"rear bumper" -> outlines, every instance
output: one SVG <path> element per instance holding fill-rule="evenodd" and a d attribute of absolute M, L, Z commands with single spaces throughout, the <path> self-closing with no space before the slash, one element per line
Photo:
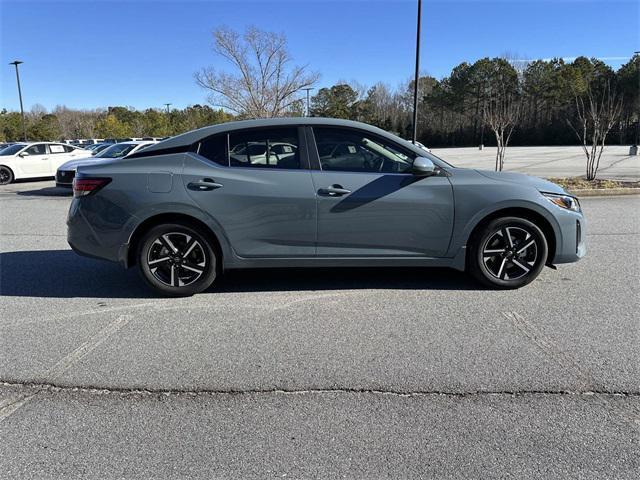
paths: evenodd
<path fill-rule="evenodd" d="M 67 241 L 73 251 L 81 255 L 96 258 L 117 262 L 119 261 L 118 254 L 118 248 L 111 245 L 110 234 L 98 233 L 92 223 L 87 220 L 87 214 L 84 212 L 79 199 L 73 198 L 67 218 Z"/>

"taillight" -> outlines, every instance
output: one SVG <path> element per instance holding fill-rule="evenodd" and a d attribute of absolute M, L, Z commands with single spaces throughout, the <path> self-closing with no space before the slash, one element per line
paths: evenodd
<path fill-rule="evenodd" d="M 96 192 L 108 184 L 112 180 L 109 178 L 89 178 L 75 177 L 73 181 L 73 193 L 75 197 L 86 196 Z"/>

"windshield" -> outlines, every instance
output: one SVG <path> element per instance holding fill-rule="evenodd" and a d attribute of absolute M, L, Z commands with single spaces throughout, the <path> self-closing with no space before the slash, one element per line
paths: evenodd
<path fill-rule="evenodd" d="M 9 146 L 1 150 L 0 151 L 0 155 L 13 155 L 17 153 L 25 147 L 26 147 L 26 144 L 16 144 Z"/>
<path fill-rule="evenodd" d="M 126 155 L 138 145 L 135 144 L 115 144 L 97 154 L 96 157 L 103 158 L 117 158 L 122 157 Z"/>

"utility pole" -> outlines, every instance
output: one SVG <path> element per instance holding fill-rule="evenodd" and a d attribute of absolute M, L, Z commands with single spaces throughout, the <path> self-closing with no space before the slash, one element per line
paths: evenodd
<path fill-rule="evenodd" d="M 8 64 L 15 66 L 16 75 L 20 106 L 23 135 L 23 141 L 27 140 L 26 130 L 26 126 L 24 112 L 20 81 L 18 65 L 25 63 L 18 60 L 16 60 Z"/>
<path fill-rule="evenodd" d="M 314 88 L 310 87 L 309 87 L 301 89 L 306 91 L 306 116 L 309 117 L 310 115 L 310 93 L 308 92 Z"/>
<path fill-rule="evenodd" d="M 421 23 L 421 12 L 422 0 L 418 0 L 417 24 L 416 43 L 415 73 L 414 82 L 414 91 L 413 114 L 413 124 L 412 141 L 415 145 L 417 133 L 417 119 L 418 97 L 419 66 L 420 52 Z"/>

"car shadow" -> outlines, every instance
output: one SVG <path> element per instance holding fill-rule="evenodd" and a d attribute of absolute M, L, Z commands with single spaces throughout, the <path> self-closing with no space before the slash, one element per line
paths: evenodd
<path fill-rule="evenodd" d="M 145 285 L 135 269 L 124 270 L 119 264 L 79 256 L 70 250 L 41 250 L 37 251 L 21 251 L 0 253 L 0 296 L 59 298 L 85 297 L 90 298 L 155 298 L 159 296 Z M 462 273 L 446 268 L 329 268 L 299 269 L 295 268 L 238 270 L 226 272 L 207 293 L 225 292 L 298 291 L 354 289 L 465 290 L 478 290 L 483 288 Z"/>
<path fill-rule="evenodd" d="M 349 195 L 345 197 L 332 207 L 330 211 L 334 213 L 339 213 L 351 210 L 391 194 L 424 178 L 412 175 L 408 176 L 398 175 L 383 175 L 356 190 Z"/>
<path fill-rule="evenodd" d="M 24 196 L 35 196 L 58 197 L 71 197 L 73 194 L 73 190 L 60 187 L 45 187 L 40 189 L 20 191 L 16 192 L 17 195 Z"/>

